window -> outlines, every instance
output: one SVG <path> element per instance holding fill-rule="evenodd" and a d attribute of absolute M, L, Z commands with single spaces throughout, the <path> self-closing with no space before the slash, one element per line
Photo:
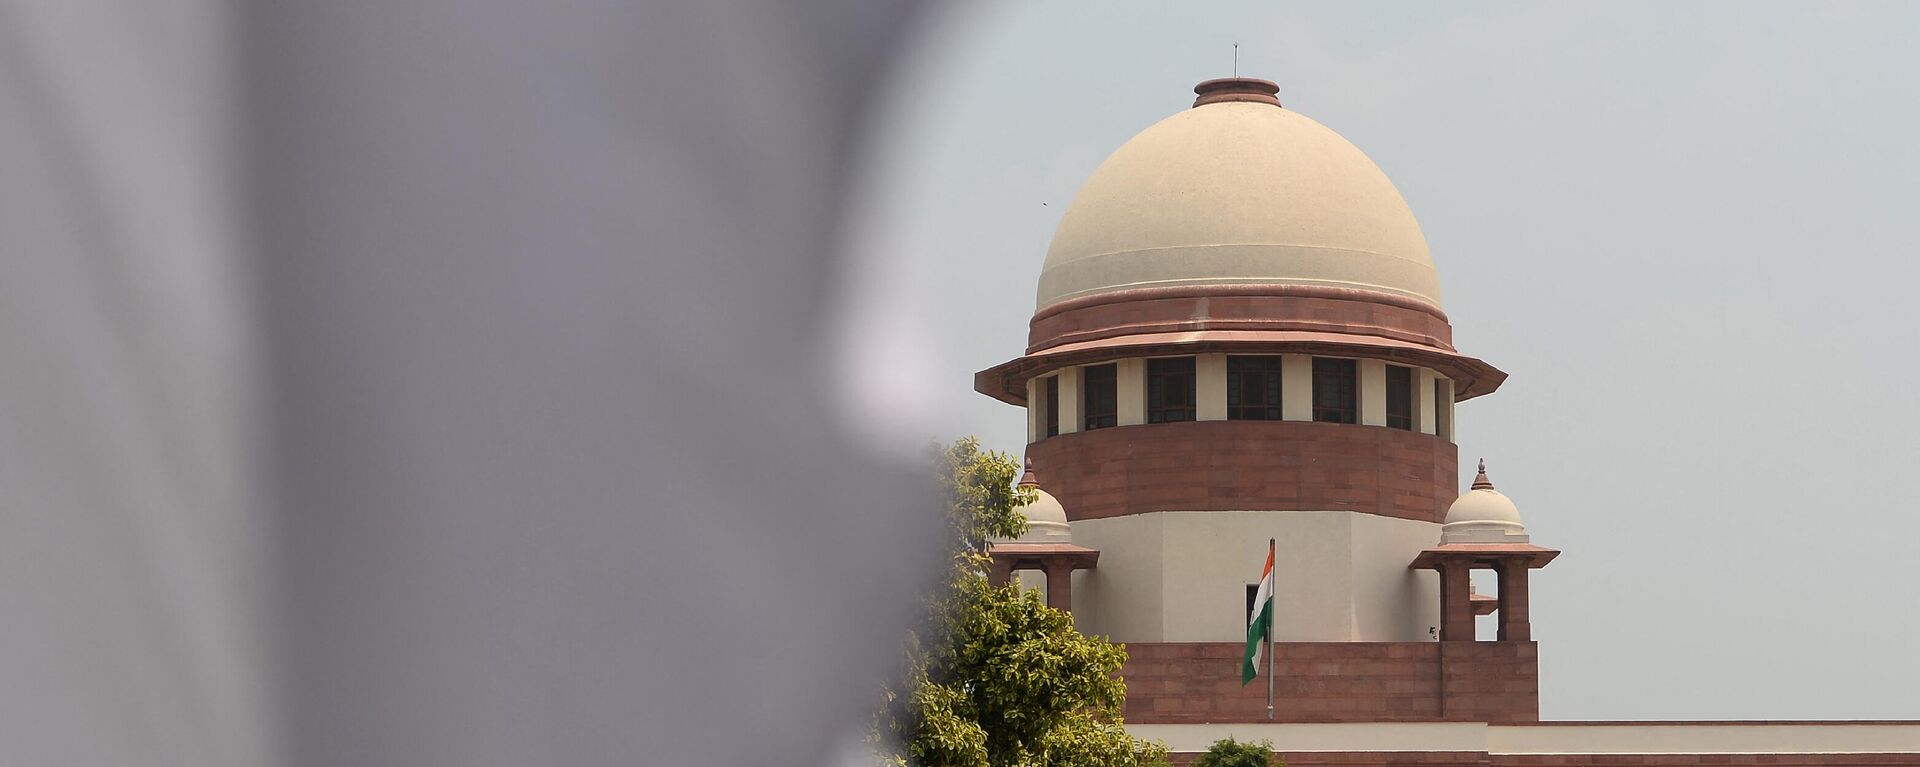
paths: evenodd
<path fill-rule="evenodd" d="M 1313 421 L 1353 424 L 1357 422 L 1357 362 L 1351 359 L 1313 358 Z"/>
<path fill-rule="evenodd" d="M 1049 437 L 1057 436 L 1059 432 L 1059 376 L 1048 376 L 1044 383 L 1044 436 Z"/>
<path fill-rule="evenodd" d="M 1227 404 L 1229 420 L 1282 420 L 1281 397 L 1282 364 L 1280 356 L 1227 356 Z"/>
<path fill-rule="evenodd" d="M 1089 430 L 1117 426 L 1117 380 L 1115 363 L 1087 367 L 1083 369 L 1083 407 L 1084 429 Z"/>
<path fill-rule="evenodd" d="M 1435 434 L 1443 438 L 1451 439 L 1449 417 L 1450 412 L 1451 384 L 1449 380 L 1437 377 L 1434 381 L 1433 396 L 1433 405 L 1435 429 Z"/>
<path fill-rule="evenodd" d="M 1190 421 L 1195 420 L 1195 358 L 1190 357 L 1149 359 L 1147 363 L 1147 423 Z"/>
<path fill-rule="evenodd" d="M 1412 368 L 1390 365 L 1385 369 L 1386 397 L 1386 425 L 1391 428 L 1406 430 L 1414 430 Z"/>

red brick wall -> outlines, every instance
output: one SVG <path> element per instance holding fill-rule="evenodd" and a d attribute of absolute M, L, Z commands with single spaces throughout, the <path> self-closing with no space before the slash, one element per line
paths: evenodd
<path fill-rule="evenodd" d="M 1691 767 L 1709 765 L 1724 766 L 1813 767 L 1920 767 L 1920 753 L 1867 754 L 1851 753 L 1807 754 L 1611 754 L 1493 755 L 1471 752 L 1404 752 L 1275 752 L 1288 767 Z M 1198 758 L 1198 753 L 1170 754 L 1172 764 L 1184 767 Z"/>
<path fill-rule="evenodd" d="M 1531 642 L 1278 643 L 1275 658 L 1276 722 L 1476 721 L 1500 723 L 1538 721 L 1537 647 Z M 1266 664 L 1262 662 L 1261 677 L 1242 687 L 1239 672 L 1245 645 L 1237 643 L 1128 643 L 1129 660 L 1122 672 L 1129 690 L 1123 715 L 1131 723 L 1265 722 Z"/>
<path fill-rule="evenodd" d="M 1447 506 L 1458 496 L 1457 448 L 1436 436 L 1375 426 L 1289 421 L 1199 421 L 1117 427 L 1050 437 L 1027 446 L 1043 487 L 1062 502 L 1071 520 L 1096 519 L 1155 511 L 1226 510 L 1350 510 L 1421 521 L 1442 521 Z"/>

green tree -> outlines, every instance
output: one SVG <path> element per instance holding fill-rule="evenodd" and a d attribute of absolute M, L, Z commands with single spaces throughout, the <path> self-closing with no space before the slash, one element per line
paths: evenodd
<path fill-rule="evenodd" d="M 1230 737 L 1213 743 L 1208 750 L 1194 761 L 1190 767 L 1284 767 L 1284 764 L 1273 756 L 1271 742 L 1263 741 L 1241 743 Z"/>
<path fill-rule="evenodd" d="M 949 559 L 944 577 L 927 599 L 921 626 L 907 637 L 901 681 L 885 690 L 885 702 L 876 716 L 872 740 L 886 764 L 917 767 L 1130 767 L 1165 763 L 1164 747 L 1132 738 L 1123 728 L 1119 709 L 1126 693 L 1117 673 L 1127 657 L 1122 646 L 1077 632 L 1069 614 L 1045 606 L 1036 594 L 1012 584 L 998 587 L 989 584 L 987 542 L 994 537 L 1015 537 L 1025 532 L 1026 521 L 1017 509 L 1034 499 L 1030 491 L 1013 487 L 1020 465 L 1007 454 L 983 450 L 969 437 L 935 452 L 946 516 Z"/>

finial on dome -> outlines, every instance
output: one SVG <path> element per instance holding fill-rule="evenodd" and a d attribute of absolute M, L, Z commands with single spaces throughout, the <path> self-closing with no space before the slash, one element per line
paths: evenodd
<path fill-rule="evenodd" d="M 1277 97 L 1279 86 L 1268 79 L 1237 77 L 1211 79 L 1202 82 L 1193 87 L 1197 97 L 1194 103 L 1195 107 L 1213 103 L 1232 102 L 1251 102 L 1269 104 L 1277 107 L 1282 105 Z"/>
<path fill-rule="evenodd" d="M 1494 485 L 1491 482 L 1487 474 L 1485 461 L 1483 457 L 1478 464 L 1478 472 L 1470 488 L 1474 490 L 1485 489 L 1494 489 Z"/>
<path fill-rule="evenodd" d="M 1017 487 L 1033 486 L 1038 487 L 1037 477 L 1034 470 L 1031 458 L 1024 459 L 1024 472 L 1016 483 Z"/>

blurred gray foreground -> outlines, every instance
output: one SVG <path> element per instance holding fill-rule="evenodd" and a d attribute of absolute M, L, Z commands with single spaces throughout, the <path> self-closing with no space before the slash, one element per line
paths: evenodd
<path fill-rule="evenodd" d="M 856 728 L 903 623 L 931 542 L 908 455 L 884 464 L 845 437 L 825 353 L 836 222 L 863 97 L 911 8 L 861 0 L 680 3 L 335 0 L 273 3 L 0 0 L 0 763 L 11 765 L 817 765 Z"/>

